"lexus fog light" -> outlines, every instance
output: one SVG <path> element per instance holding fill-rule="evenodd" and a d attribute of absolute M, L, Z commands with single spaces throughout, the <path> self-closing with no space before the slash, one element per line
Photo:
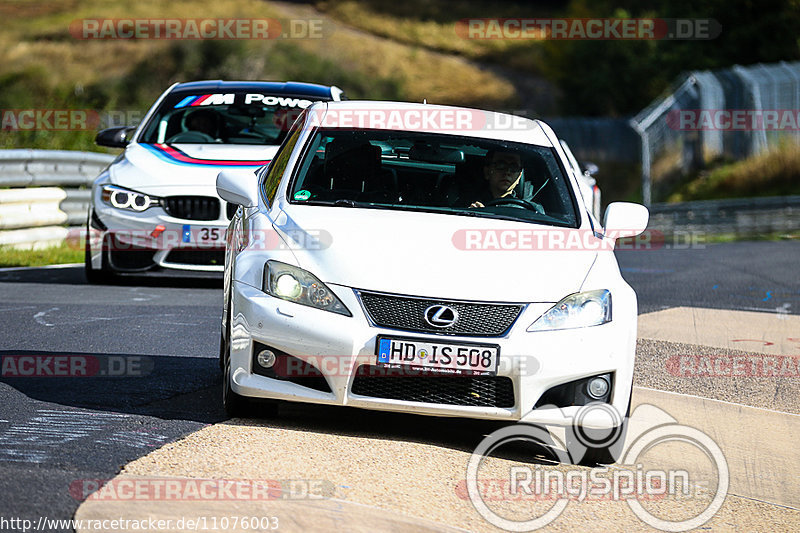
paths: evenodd
<path fill-rule="evenodd" d="M 596 377 L 588 381 L 587 387 L 587 391 L 590 396 L 596 399 L 601 399 L 608 393 L 609 389 L 609 384 L 607 380 L 601 377 Z"/>
<path fill-rule="evenodd" d="M 257 354 L 257 361 L 260 366 L 264 368 L 271 368 L 275 364 L 276 358 L 275 354 L 270 350 L 263 350 Z"/>

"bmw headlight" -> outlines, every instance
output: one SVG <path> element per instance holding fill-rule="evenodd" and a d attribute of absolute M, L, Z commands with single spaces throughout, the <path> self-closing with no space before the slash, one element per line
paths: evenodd
<path fill-rule="evenodd" d="M 272 296 L 292 302 L 348 316 L 352 316 L 348 309 L 328 287 L 312 274 L 297 267 L 276 261 L 267 261 L 264 270 L 263 291 Z"/>
<path fill-rule="evenodd" d="M 151 207 L 160 205 L 160 199 L 146 194 L 112 185 L 105 185 L 102 189 L 101 197 L 104 203 L 120 209 L 129 209 L 134 211 L 141 212 Z"/>
<path fill-rule="evenodd" d="M 611 309 L 611 295 L 608 290 L 602 289 L 573 294 L 564 298 L 535 321 L 526 331 L 538 331 L 578 328 L 600 325 L 611 321 L 612 316 Z"/>

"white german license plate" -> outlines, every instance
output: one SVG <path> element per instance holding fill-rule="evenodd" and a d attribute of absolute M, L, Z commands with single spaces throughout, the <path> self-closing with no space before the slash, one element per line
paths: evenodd
<path fill-rule="evenodd" d="M 412 368 L 416 370 L 434 370 L 441 373 L 495 375 L 497 371 L 500 350 L 498 345 L 494 345 L 466 343 L 445 343 L 413 338 L 389 337 L 379 336 L 377 340 L 377 364 L 394 368 Z"/>
<path fill-rule="evenodd" d="M 182 243 L 213 245 L 225 245 L 225 236 L 227 228 L 223 227 L 188 225 L 183 225 L 182 232 Z"/>

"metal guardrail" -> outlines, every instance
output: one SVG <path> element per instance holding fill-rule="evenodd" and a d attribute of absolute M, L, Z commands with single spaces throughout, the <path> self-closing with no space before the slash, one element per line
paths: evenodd
<path fill-rule="evenodd" d="M 67 237 L 68 229 L 63 225 L 80 226 L 85 222 L 90 196 L 90 185 L 101 171 L 113 161 L 114 155 L 87 152 L 48 150 L 17 149 L 13 150 L 0 150 L 0 221 L 0 246 L 7 245 L 18 247 L 39 247 L 59 244 Z"/>
<path fill-rule="evenodd" d="M 800 145 L 800 133 L 796 127 L 775 124 L 770 127 L 763 113 L 786 113 L 795 117 L 800 101 L 800 62 L 760 64 L 745 67 L 736 65 L 731 68 L 711 71 L 694 71 L 683 74 L 670 94 L 656 100 L 630 120 L 630 124 L 641 138 L 643 204 L 650 205 L 651 198 L 663 197 L 675 173 L 687 175 L 717 157 L 722 156 L 738 160 L 780 147 L 785 141 Z M 737 121 L 738 125 L 720 118 L 732 111 L 748 112 L 755 118 Z M 685 122 L 680 118 L 684 111 L 689 118 Z"/>
<path fill-rule="evenodd" d="M 17 150 L 0 150 L 0 187 L 17 187 L 44 186 L 77 187 L 90 185 L 100 172 L 113 161 L 114 155 L 89 152 L 51 150 L 15 149 Z"/>
<path fill-rule="evenodd" d="M 760 235 L 787 232 L 795 232 L 800 230 L 800 196 L 773 197 L 698 201 L 669 204 L 665 203 L 653 204 L 650 208 L 650 221 L 647 229 L 660 231 L 666 235 L 672 235 L 676 232 L 694 232 L 712 235 L 733 235 L 741 237 L 750 237 Z"/>
<path fill-rule="evenodd" d="M 36 150 L 0 150 L 0 187 L 11 187 L 0 189 L 0 244 L 23 247 L 44 246 L 63 242 L 69 231 L 66 226 L 78 227 L 84 224 L 91 193 L 89 187 L 98 174 L 114 159 L 113 155 L 83 152 Z M 800 196 L 701 201 L 652 205 L 649 228 L 670 235 L 678 231 L 691 231 L 709 234 L 729 234 L 743 236 L 800 230 Z"/>

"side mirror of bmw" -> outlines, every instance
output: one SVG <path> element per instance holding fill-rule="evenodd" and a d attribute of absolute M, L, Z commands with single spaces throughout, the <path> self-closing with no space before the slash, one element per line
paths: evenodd
<path fill-rule="evenodd" d="M 644 206 L 639 204 L 626 202 L 614 202 L 609 205 L 606 210 L 603 222 L 606 234 L 615 238 L 632 237 L 640 234 L 646 229 L 649 219 L 649 210 Z"/>
<path fill-rule="evenodd" d="M 123 126 L 104 129 L 99 131 L 95 139 L 96 145 L 116 148 L 123 148 L 127 146 L 136 130 L 137 127 Z"/>
<path fill-rule="evenodd" d="M 245 207 L 255 207 L 258 203 L 258 181 L 256 176 L 251 170 L 237 169 L 231 169 L 220 172 L 217 177 L 216 186 L 219 196 L 228 202 Z"/>

